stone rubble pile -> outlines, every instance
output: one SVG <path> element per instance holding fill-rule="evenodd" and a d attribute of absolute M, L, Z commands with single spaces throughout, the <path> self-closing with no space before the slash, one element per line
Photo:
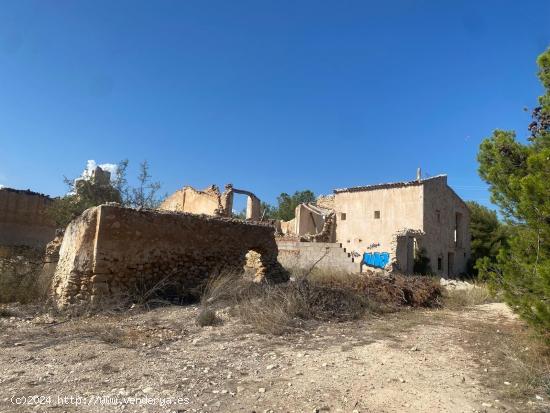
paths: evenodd
<path fill-rule="evenodd" d="M 441 278 L 440 281 L 441 286 L 442 286 L 450 290 L 467 290 L 475 288 L 475 285 L 471 283 L 465 282 L 467 281 L 456 280 Z"/>

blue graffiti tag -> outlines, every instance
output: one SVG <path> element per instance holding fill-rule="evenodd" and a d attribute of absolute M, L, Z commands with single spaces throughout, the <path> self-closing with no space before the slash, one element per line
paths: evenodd
<path fill-rule="evenodd" d="M 379 268 L 384 268 L 388 264 L 389 260 L 389 253 L 385 252 L 375 252 L 373 253 L 364 253 L 363 258 L 363 263 L 369 266 Z"/>

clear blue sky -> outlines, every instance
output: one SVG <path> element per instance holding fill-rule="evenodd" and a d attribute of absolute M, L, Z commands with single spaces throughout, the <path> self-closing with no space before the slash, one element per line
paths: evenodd
<path fill-rule="evenodd" d="M 148 159 L 154 177 L 163 183 L 163 192 L 172 192 L 187 183 L 199 188 L 228 182 L 256 193 L 261 198 L 273 203 L 278 193 L 308 188 L 321 195 L 339 187 L 412 179 L 418 166 L 431 175 L 448 173 L 450 183 L 462 197 L 487 203 L 489 195 L 477 175 L 476 154 L 480 141 L 496 128 L 515 129 L 523 140 L 530 117 L 522 108 L 533 107 L 542 89 L 536 77 L 535 57 L 550 45 L 550 1 L 220 1 L 55 1 L 1 0 L 0 5 L 0 184 L 57 195 L 65 191 L 61 176 L 78 177 L 89 158 L 101 163 L 114 163 L 128 157 L 133 175 L 140 160 Z"/>

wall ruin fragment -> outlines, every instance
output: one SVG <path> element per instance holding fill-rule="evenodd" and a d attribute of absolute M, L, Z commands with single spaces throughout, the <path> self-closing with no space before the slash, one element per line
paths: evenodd
<path fill-rule="evenodd" d="M 313 203 L 301 203 L 295 207 L 295 217 L 288 221 L 277 221 L 275 225 L 279 233 L 286 238 L 295 238 L 307 242 L 335 242 L 335 219 L 333 210 Z M 332 205 L 324 197 L 323 200 L 323 205 Z"/>
<path fill-rule="evenodd" d="M 27 190 L 19 190 L 8 188 L 0 188 L 0 302 L 7 302 L 14 301 L 27 302 L 46 292 L 47 288 L 40 277 L 44 263 L 44 253 L 46 246 L 55 236 L 56 231 L 54 223 L 47 214 L 47 207 L 52 201 L 49 197 Z"/>
<path fill-rule="evenodd" d="M 261 218 L 261 201 L 256 195 L 249 191 L 234 188 L 231 184 L 227 184 L 223 193 L 221 193 L 218 187 L 213 185 L 201 191 L 195 189 L 189 186 L 185 187 L 171 195 L 160 205 L 159 209 L 169 211 L 180 212 L 184 212 L 214 216 L 220 216 L 231 217 L 233 212 L 233 202 L 235 194 L 242 194 L 247 196 L 246 220 L 259 221 Z"/>
<path fill-rule="evenodd" d="M 47 207 L 52 201 L 50 197 L 27 190 L 19 190 L 8 188 L 0 188 L 0 245 L 9 246 L 26 246 L 36 248 L 44 248 L 48 242 L 54 238 L 55 234 L 55 225 L 51 218 L 47 215 Z"/>
<path fill-rule="evenodd" d="M 286 281 L 289 277 L 277 260 L 278 251 L 272 226 L 227 218 L 198 216 L 193 214 L 131 209 L 113 205 L 103 205 L 87 210 L 70 224 L 65 233 L 53 282 L 53 293 L 59 305 L 63 306 L 81 301 L 96 301 L 102 298 L 123 295 L 141 285 L 153 285 L 164 279 L 169 286 L 165 294 L 172 294 L 176 297 L 196 296 L 208 278 L 225 271 L 242 272 L 248 251 L 254 251 L 260 254 L 261 265 L 256 274 L 256 281 Z"/>
<path fill-rule="evenodd" d="M 197 190 L 190 186 L 186 186 L 172 194 L 163 201 L 159 207 L 159 209 L 168 211 L 183 212 L 198 214 L 227 216 L 227 209 L 222 200 L 222 195 L 217 186 L 213 185 L 201 191 Z"/>
<path fill-rule="evenodd" d="M 225 206 L 226 210 L 231 211 L 233 210 L 233 206 L 234 194 L 242 194 L 247 196 L 246 219 L 249 220 L 257 221 L 261 219 L 261 202 L 258 197 L 250 191 L 242 190 L 234 188 L 231 184 L 225 186 L 225 190 L 223 195 L 225 200 Z"/>

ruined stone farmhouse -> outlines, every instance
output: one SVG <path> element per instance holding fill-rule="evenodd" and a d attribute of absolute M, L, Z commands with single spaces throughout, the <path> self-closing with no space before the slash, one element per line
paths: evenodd
<path fill-rule="evenodd" d="M 274 226 L 268 222 L 259 222 L 259 200 L 251 192 L 234 189 L 228 184 L 223 196 L 215 186 L 201 192 L 187 187 L 175 193 L 164 202 L 160 210 L 125 208 L 116 203 L 109 203 L 88 209 L 59 233 L 46 211 L 52 198 L 29 191 L 22 191 L 5 188 L 0 188 L 0 302 L 19 300 L 11 291 L 24 291 L 39 284 L 43 290 L 38 293 L 52 297 L 60 307 L 83 302 L 95 303 L 107 298 L 123 298 L 143 294 L 152 289 L 160 290 L 163 296 L 176 301 L 197 298 L 210 278 L 225 273 L 243 273 L 258 282 L 279 282 L 288 280 L 288 274 L 277 260 L 278 253 Z M 91 175 L 91 181 L 78 180 L 74 183 L 77 197 L 80 189 L 104 191 L 111 174 L 98 167 Z M 234 192 L 249 196 L 247 220 L 233 219 L 231 213 Z"/>
<path fill-rule="evenodd" d="M 429 178 L 410 181 L 336 189 L 332 195 L 318 198 L 317 205 L 299 205 L 296 210 L 296 216 L 292 221 L 280 223 L 280 230 L 287 236 L 279 241 L 280 259 L 288 267 L 294 258 L 298 266 L 307 266 L 322 252 L 322 248 L 329 249 L 328 260 L 334 259 L 333 269 L 340 267 L 344 270 L 363 271 L 369 268 L 382 268 L 408 274 L 414 272 L 415 263 L 423 256 L 427 258 L 432 272 L 442 277 L 451 277 L 465 272 L 470 254 L 469 208 L 447 183 L 447 176 L 442 175 Z M 317 250 L 312 254 L 310 245 L 303 241 L 317 241 L 321 233 L 325 242 L 324 246 L 312 247 Z M 343 248 L 345 255 L 338 251 L 338 247 Z M 327 231 L 327 217 L 331 228 Z M 348 258 L 347 262 L 340 257 Z"/>
<path fill-rule="evenodd" d="M 347 272 L 364 272 L 370 269 L 381 269 L 409 274 L 418 271 L 415 267 L 423 257 L 432 273 L 445 277 L 452 277 L 465 272 L 470 254 L 469 211 L 466 205 L 447 183 L 447 175 L 441 175 L 425 179 L 337 189 L 331 195 L 320 196 L 314 204 L 301 204 L 296 207 L 295 218 L 289 221 L 278 221 L 272 222 L 277 232 L 277 242 L 279 249 L 279 261 L 287 268 L 308 269 L 312 267 Z M 161 205 L 161 209 L 199 214 L 231 216 L 234 193 L 244 194 L 248 197 L 246 217 L 250 220 L 261 219 L 260 201 L 252 192 L 234 189 L 231 185 L 227 185 L 223 194 L 215 185 L 201 191 L 188 186 L 174 193 Z"/>
<path fill-rule="evenodd" d="M 63 231 L 57 231 L 46 210 L 52 199 L 41 194 L 4 188 L 0 189 L 0 287 L 24 280 L 28 283 L 40 282 L 51 296 L 62 306 L 83 301 L 93 302 L 104 297 L 120 296 L 147 286 L 166 283 L 165 291 L 175 297 L 198 294 L 209 278 L 225 271 L 242 272 L 259 282 L 264 281 L 279 282 L 289 280 L 288 270 L 325 270 L 350 273 L 397 272 L 408 274 L 429 271 L 444 277 L 452 277 L 464 272 L 470 255 L 469 212 L 466 205 L 447 184 L 447 177 L 443 175 L 426 179 L 339 189 L 326 196 L 320 196 L 315 203 L 297 205 L 292 221 L 271 220 L 264 217 L 259 198 L 252 192 L 227 185 L 222 193 L 215 185 L 201 191 L 187 186 L 167 197 L 157 210 L 125 208 L 114 202 L 88 209 Z M 240 220 L 232 215 L 235 194 L 247 196 L 246 219 Z M 110 179 L 108 171 L 95 170 L 93 184 L 104 190 Z M 0 294 L 0 301 L 15 298 Z"/>

